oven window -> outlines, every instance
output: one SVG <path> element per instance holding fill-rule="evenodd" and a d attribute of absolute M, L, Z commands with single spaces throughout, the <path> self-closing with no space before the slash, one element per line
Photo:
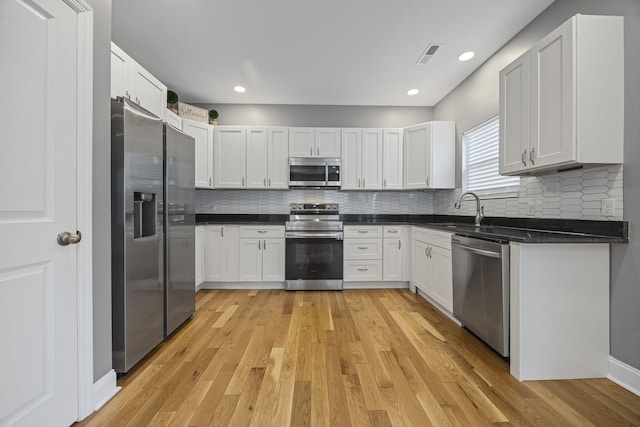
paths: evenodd
<path fill-rule="evenodd" d="M 304 279 L 308 280 L 329 279 L 343 279 L 343 240 L 311 238 L 307 239 L 286 239 L 286 270 L 285 275 L 287 280 L 293 280 Z"/>
<path fill-rule="evenodd" d="M 324 182 L 326 178 L 325 176 L 326 170 L 324 165 L 313 166 L 307 165 L 303 166 L 297 165 L 290 165 L 290 181 L 301 182 Z"/>
<path fill-rule="evenodd" d="M 331 182 L 339 182 L 340 180 L 340 166 L 328 166 L 328 181 Z"/>

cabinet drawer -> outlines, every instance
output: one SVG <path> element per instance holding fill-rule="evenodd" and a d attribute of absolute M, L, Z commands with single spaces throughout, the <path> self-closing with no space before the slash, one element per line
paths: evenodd
<path fill-rule="evenodd" d="M 285 238 L 285 231 L 284 226 L 240 226 L 240 238 Z"/>
<path fill-rule="evenodd" d="M 344 238 L 382 238 L 382 226 L 344 226 Z"/>
<path fill-rule="evenodd" d="M 431 230 L 425 228 L 417 227 L 413 226 L 415 227 L 412 227 L 412 239 L 420 241 L 425 243 L 430 241 L 431 231 Z"/>
<path fill-rule="evenodd" d="M 452 233 L 443 232 L 439 231 L 432 231 L 432 234 L 430 243 L 436 246 L 446 249 L 451 250 L 451 237 Z"/>
<path fill-rule="evenodd" d="M 402 226 L 384 226 L 383 229 L 383 234 L 384 238 L 401 238 L 403 233 L 402 234 L 403 229 Z"/>
<path fill-rule="evenodd" d="M 344 261 L 344 281 L 382 281 L 382 261 L 378 260 L 374 260 L 372 261 Z"/>
<path fill-rule="evenodd" d="M 373 259 L 382 259 L 382 239 L 344 239 L 344 258 L 352 260 Z"/>

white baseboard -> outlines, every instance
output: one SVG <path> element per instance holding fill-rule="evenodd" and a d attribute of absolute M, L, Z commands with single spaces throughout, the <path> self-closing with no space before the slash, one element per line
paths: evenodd
<path fill-rule="evenodd" d="M 202 289 L 211 289 L 234 290 L 268 289 L 285 289 L 285 282 L 204 282 L 196 288 L 196 292 Z"/>
<path fill-rule="evenodd" d="M 99 409 L 115 395 L 121 388 L 116 385 L 117 377 L 115 371 L 111 370 L 105 375 L 92 385 L 92 404 L 95 412 Z"/>
<path fill-rule="evenodd" d="M 616 359 L 609 355 L 609 371 L 607 378 L 635 394 L 640 396 L 640 370 L 639 370 Z"/>
<path fill-rule="evenodd" d="M 371 282 L 370 281 L 360 282 L 355 282 L 343 281 L 343 289 L 407 289 L 409 286 L 408 282 L 398 281 Z"/>

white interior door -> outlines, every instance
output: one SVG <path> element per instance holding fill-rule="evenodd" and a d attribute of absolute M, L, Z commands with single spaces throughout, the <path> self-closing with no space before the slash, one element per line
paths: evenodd
<path fill-rule="evenodd" d="M 7 101 L 0 103 L 0 145 L 0 230 L 5 242 L 0 248 L 0 362 L 3 385 L 0 389 L 0 425 L 35 426 L 68 426 L 78 418 L 77 262 L 75 245 L 59 246 L 55 237 L 62 231 L 76 233 L 77 217 L 76 178 L 78 34 L 78 14 L 62 0 L 2 0 L 0 4 L 0 76 L 0 87 Z"/>

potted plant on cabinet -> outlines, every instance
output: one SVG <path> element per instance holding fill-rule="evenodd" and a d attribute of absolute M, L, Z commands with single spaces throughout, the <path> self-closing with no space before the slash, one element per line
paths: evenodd
<path fill-rule="evenodd" d="M 209 124 L 216 126 L 218 123 L 217 124 L 217 119 L 219 115 L 217 111 L 214 109 L 210 109 L 208 115 L 209 113 Z"/>
<path fill-rule="evenodd" d="M 173 91 L 169 90 L 168 92 L 167 90 L 167 108 L 174 112 L 174 113 L 178 114 L 178 101 L 179 99 L 177 93 Z"/>

